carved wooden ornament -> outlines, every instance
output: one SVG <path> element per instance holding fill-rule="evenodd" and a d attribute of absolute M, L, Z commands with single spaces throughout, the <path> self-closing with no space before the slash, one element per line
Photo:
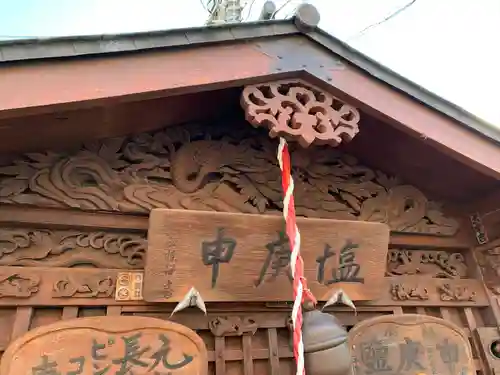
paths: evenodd
<path fill-rule="evenodd" d="M 119 317 L 113 316 L 72 319 L 41 327 L 29 332 L 16 340 L 9 346 L 2 357 L 0 368 L 0 375 L 41 374 L 80 374 L 84 375 L 103 374 L 133 374 L 137 375 L 156 374 L 187 375 L 206 375 L 208 370 L 207 351 L 202 339 L 192 330 L 179 324 L 152 318 L 140 317 Z"/>
<path fill-rule="evenodd" d="M 289 301 L 292 294 L 289 241 L 284 234 L 283 219 L 279 216 L 205 212 L 197 211 L 157 209 L 151 212 L 143 291 L 144 300 L 150 302 L 172 302 L 182 300 L 191 287 L 195 287 L 203 297 L 205 302 L 230 301 Z M 304 261 L 304 273 L 310 289 L 319 300 L 328 300 L 333 289 L 342 288 L 352 300 L 376 300 L 382 292 L 390 231 L 386 225 L 377 223 L 298 218 L 297 224 L 301 229 L 301 250 Z"/>
<path fill-rule="evenodd" d="M 499 296 L 500 294 L 500 246 L 497 244 L 493 245 L 475 249 L 475 251 L 479 266 L 483 275 L 484 281 L 486 285 L 494 295 Z"/>
<path fill-rule="evenodd" d="M 269 83 L 246 86 L 242 92 L 241 104 L 245 111 L 247 121 L 255 127 L 264 126 L 269 128 L 269 134 L 271 138 L 282 136 L 288 139 L 296 141 L 303 147 L 307 147 L 313 144 L 336 146 L 342 142 L 352 140 L 359 130 L 358 125 L 360 118 L 359 110 L 350 105 L 345 103 L 328 93 L 314 86 L 299 80 L 284 80 Z"/>
<path fill-rule="evenodd" d="M 433 374 L 448 375 L 475 375 L 472 352 L 467 336 L 460 328 L 445 320 L 429 316 L 413 314 L 405 314 L 403 315 L 383 316 L 365 320 L 354 327 L 349 333 L 349 343 L 354 361 L 354 375 L 376 374 L 399 375 Z"/>
<path fill-rule="evenodd" d="M 150 133 L 143 133 L 127 138 L 113 138 L 87 143 L 76 153 L 27 153 L 16 158 L 0 169 L 0 203 L 116 212 L 147 213 L 154 208 L 163 208 L 260 214 L 282 214 L 282 188 L 279 169 L 276 159 L 276 144 L 263 131 L 249 126 L 230 123 L 215 127 L 209 127 L 196 124 L 167 128 Z M 295 188 L 294 193 L 297 216 L 345 220 L 373 221 L 387 223 L 394 232 L 421 233 L 451 236 L 457 232 L 460 223 L 455 219 L 446 216 L 438 203 L 430 200 L 417 188 L 403 184 L 396 178 L 361 164 L 351 155 L 318 147 L 306 149 L 290 144 Z M 145 243 L 142 237 L 132 233 L 111 233 L 25 230 L 1 229 L 0 234 L 0 262 L 4 265 L 46 265 L 63 267 L 76 265 L 82 252 L 93 254 L 92 264 L 99 267 L 142 269 Z"/>

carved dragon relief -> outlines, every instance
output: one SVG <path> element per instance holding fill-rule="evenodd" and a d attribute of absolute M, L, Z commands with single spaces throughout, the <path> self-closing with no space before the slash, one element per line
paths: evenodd
<path fill-rule="evenodd" d="M 143 133 L 129 139 L 117 138 L 85 144 L 78 152 L 71 154 L 49 152 L 25 154 L 0 169 L 0 203 L 25 204 L 49 207 L 68 207 L 82 209 L 133 212 L 147 212 L 153 208 L 167 208 L 274 214 L 281 210 L 281 186 L 279 169 L 276 162 L 276 143 L 265 134 L 264 129 L 254 129 L 245 124 L 237 127 L 233 125 L 230 129 L 222 127 L 213 128 L 197 126 L 172 127 L 152 133 Z M 458 228 L 458 221 L 444 216 L 436 203 L 430 201 L 415 187 L 401 184 L 397 179 L 358 164 L 356 159 L 331 148 L 317 147 L 305 150 L 297 146 L 292 149 L 296 208 L 298 216 L 375 221 L 388 223 L 393 231 L 454 235 Z"/>
<path fill-rule="evenodd" d="M 62 267 L 76 267 L 87 266 L 101 268 L 119 268 L 130 269 L 143 268 L 146 245 L 145 237 L 138 234 L 129 234 L 106 232 L 93 232 L 55 231 L 32 229 L 19 228 L 15 229 L 0 229 L 0 265 L 7 266 L 39 266 Z"/>

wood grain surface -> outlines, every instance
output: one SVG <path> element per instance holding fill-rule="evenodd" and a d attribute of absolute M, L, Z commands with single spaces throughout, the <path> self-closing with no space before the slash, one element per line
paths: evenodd
<path fill-rule="evenodd" d="M 417 314 L 407 314 L 403 315 L 385 316 L 368 319 L 355 326 L 349 333 L 349 341 L 354 359 L 354 375 L 361 375 L 377 373 L 411 375 L 419 374 L 462 375 L 470 375 L 475 374 L 471 347 L 466 334 L 454 324 L 443 319 Z"/>
<path fill-rule="evenodd" d="M 151 212 L 144 282 L 144 300 L 152 302 L 178 301 L 182 299 L 193 285 L 199 291 L 205 301 L 271 301 L 290 300 L 292 296 L 291 278 L 289 266 L 290 251 L 283 235 L 283 219 L 279 216 L 237 214 L 158 209 Z M 305 275 L 314 294 L 320 300 L 328 299 L 333 289 L 343 288 L 353 300 L 372 300 L 380 295 L 384 277 L 389 237 L 389 231 L 387 225 L 375 223 L 299 218 L 298 223 L 302 236 L 301 251 L 305 266 Z M 324 263 L 325 254 L 329 255 Z M 341 258 L 345 267 L 341 267 Z"/>
<path fill-rule="evenodd" d="M 181 375 L 207 375 L 207 351 L 202 339 L 192 330 L 179 324 L 158 319 L 142 317 L 108 316 L 65 320 L 38 328 L 20 337 L 9 346 L 2 358 L 0 375 L 39 374 L 80 374 L 85 375 L 114 373 L 119 374 L 148 374 L 146 373 Z"/>

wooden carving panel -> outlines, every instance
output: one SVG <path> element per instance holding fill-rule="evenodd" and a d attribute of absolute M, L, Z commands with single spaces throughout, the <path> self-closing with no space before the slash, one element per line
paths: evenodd
<path fill-rule="evenodd" d="M 165 208 L 231 212 L 276 214 L 282 210 L 282 197 L 280 173 L 276 160 L 277 143 L 269 138 L 265 131 L 254 129 L 246 124 L 230 124 L 226 126 L 208 127 L 194 126 L 172 127 L 152 133 L 145 133 L 129 138 L 114 138 L 86 144 L 78 151 L 70 154 L 49 152 L 25 154 L 0 169 L 0 203 L 25 204 L 48 207 L 60 207 L 96 210 L 144 213 L 154 208 Z M 452 235 L 458 231 L 458 221 L 444 216 L 438 204 L 428 200 L 421 191 L 379 171 L 360 165 L 355 158 L 325 147 L 316 147 L 305 150 L 299 147 L 291 147 L 297 215 L 308 217 L 379 222 L 388 224 L 392 231 Z"/>
<path fill-rule="evenodd" d="M 268 83 L 246 86 L 241 94 L 241 104 L 245 111 L 246 118 L 253 126 L 265 126 L 269 128 L 269 134 L 271 138 L 282 136 L 299 142 L 304 148 L 312 144 L 327 144 L 331 146 L 338 146 L 343 140 L 350 141 L 359 132 L 358 123 L 361 117 L 358 110 L 319 88 L 300 80 L 284 80 Z"/>
<path fill-rule="evenodd" d="M 470 279 L 452 279 L 432 278 L 423 276 L 400 276 L 385 279 L 390 283 L 389 290 L 394 305 L 436 306 L 455 305 L 465 305 L 474 306 L 488 300 L 484 288 L 480 280 Z"/>
<path fill-rule="evenodd" d="M 472 352 L 467 336 L 462 330 L 446 320 L 423 315 L 405 314 L 406 315 L 384 316 L 366 320 L 355 326 L 349 333 L 349 343 L 354 359 L 354 375 L 384 374 L 392 375 L 438 374 L 443 375 L 475 375 Z"/>
<path fill-rule="evenodd" d="M 115 269 L 41 267 L 16 267 L 0 266 L 0 306 L 95 306 L 118 305 L 147 305 L 142 296 L 144 286 L 143 281 L 143 272 L 138 270 L 126 272 Z M 383 278 L 379 291 L 379 297 L 375 300 L 368 302 L 370 306 L 389 306 L 393 305 L 404 306 L 489 306 L 489 301 L 481 281 L 473 279 L 439 279 L 405 276 Z M 453 292 L 452 295 L 443 293 L 445 288 Z M 165 272 L 175 270 L 175 267 L 169 267 Z M 164 285 L 169 285 L 167 280 Z"/>
<path fill-rule="evenodd" d="M 474 250 L 477 258 L 478 263 L 480 267 L 485 283 L 491 291 L 493 293 L 498 296 L 500 293 L 500 244 L 495 240 L 495 244 L 487 245 L 483 247 Z"/>
<path fill-rule="evenodd" d="M 293 297 L 289 262 L 291 252 L 285 235 L 282 217 L 277 216 L 218 213 L 158 209 L 151 212 L 144 282 L 144 300 L 152 302 L 181 301 L 193 285 L 206 301 L 264 301 L 289 300 Z M 368 300 L 377 298 L 380 294 L 384 277 L 389 235 L 387 226 L 377 223 L 308 219 L 298 219 L 298 225 L 301 231 L 301 251 L 305 266 L 305 274 L 309 287 L 317 298 L 324 300 L 329 298 L 332 289 L 342 287 L 353 300 Z"/>
<path fill-rule="evenodd" d="M 62 231 L 21 228 L 12 229 L 2 228 L 0 232 L 0 265 L 19 266 L 30 266 L 65 267 L 84 266 L 102 268 L 119 268 L 132 269 L 143 268 L 146 246 L 146 239 L 144 235 L 115 232 L 102 232 Z"/>
<path fill-rule="evenodd" d="M 387 275 L 393 276 L 410 275 L 424 276 L 436 278 L 457 279 L 467 277 L 467 266 L 463 255 L 458 252 L 453 252 L 428 250 L 389 249 L 387 268 Z"/>
<path fill-rule="evenodd" d="M 118 270 L 72 269 L 52 267 L 48 268 L 34 267 L 0 267 L 0 305 L 13 305 L 17 304 L 32 305 L 70 305 L 74 304 L 89 305 L 104 305 L 110 300 L 114 300 Z"/>
<path fill-rule="evenodd" d="M 192 330 L 182 325 L 157 319 L 141 317 L 107 317 L 82 318 L 64 321 L 39 328 L 29 332 L 12 343 L 3 355 L 0 367 L 0 375 L 11 375 L 30 374 L 39 375 L 80 374 L 84 375 L 107 374 L 132 374 L 139 375 L 154 374 L 189 375 L 206 375 L 208 370 L 207 351 L 202 339 Z"/>

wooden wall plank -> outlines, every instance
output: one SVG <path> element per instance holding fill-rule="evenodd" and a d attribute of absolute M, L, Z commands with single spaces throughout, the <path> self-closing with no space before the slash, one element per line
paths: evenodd
<path fill-rule="evenodd" d="M 78 310 L 79 310 L 78 306 L 67 306 L 63 308 L 62 316 L 62 320 L 73 319 L 78 317 Z"/>
<path fill-rule="evenodd" d="M 6 349 L 11 340 L 12 329 L 15 321 L 16 316 L 17 308 L 0 308 L 0 353 Z"/>
<path fill-rule="evenodd" d="M 440 311 L 442 318 L 448 321 L 452 321 L 451 313 L 449 308 L 440 308 Z"/>
<path fill-rule="evenodd" d="M 121 316 L 122 310 L 122 306 L 107 306 L 106 311 L 106 315 L 109 316 Z"/>
<path fill-rule="evenodd" d="M 272 375 L 279 375 L 280 373 L 279 354 L 277 330 L 276 328 L 268 328 L 269 355 L 270 373 Z"/>
<path fill-rule="evenodd" d="M 32 318 L 34 313 L 34 307 L 23 306 L 17 308 L 11 335 L 11 342 L 26 333 L 30 329 L 31 323 Z"/>
<path fill-rule="evenodd" d="M 252 335 L 248 333 L 247 333 L 242 336 L 243 357 L 243 375 L 254 375 L 254 368 L 252 350 Z"/>
<path fill-rule="evenodd" d="M 50 208 L 24 207 L 13 205 L 0 205 L 0 226 L 5 227 L 14 225 L 56 228 L 61 229 L 73 228 L 77 227 L 83 229 L 127 229 L 146 232 L 148 229 L 148 215 L 144 215 L 116 213 L 92 212 L 73 210 Z"/>
<path fill-rule="evenodd" d="M 215 337 L 215 362 L 216 374 L 226 374 L 226 370 L 225 345 L 225 337 L 221 336 L 223 337 Z"/>
<path fill-rule="evenodd" d="M 393 312 L 396 315 L 403 314 L 403 308 L 400 306 L 396 306 L 398 307 L 394 307 Z"/>

